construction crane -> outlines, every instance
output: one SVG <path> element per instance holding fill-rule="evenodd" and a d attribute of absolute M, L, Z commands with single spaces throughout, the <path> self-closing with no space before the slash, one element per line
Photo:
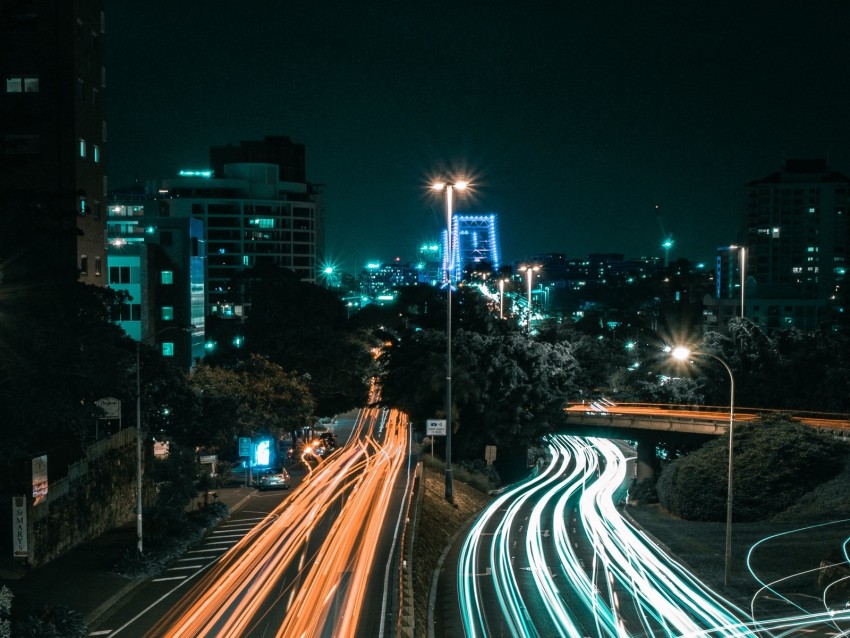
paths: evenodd
<path fill-rule="evenodd" d="M 661 204 L 655 204 L 654 208 L 655 210 L 656 218 L 660 228 L 662 236 L 662 243 L 661 245 L 664 250 L 664 263 L 665 269 L 669 264 L 669 256 L 670 250 L 674 244 L 673 236 L 666 233 L 661 214 Z"/>

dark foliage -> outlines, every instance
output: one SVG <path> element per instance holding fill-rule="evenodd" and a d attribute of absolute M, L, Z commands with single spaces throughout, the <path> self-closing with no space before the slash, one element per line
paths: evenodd
<path fill-rule="evenodd" d="M 765 520 L 794 504 L 805 494 L 836 475 L 843 466 L 841 443 L 811 428 L 778 416 L 735 426 L 733 519 L 743 521 Z M 658 480 L 657 489 L 659 500 L 666 509 L 687 520 L 721 521 L 725 519 L 726 505 L 728 456 L 728 439 L 721 437 L 709 442 L 698 450 L 667 465 Z"/>
<path fill-rule="evenodd" d="M 229 515 L 229 508 L 221 502 L 213 502 L 201 509 L 186 514 L 181 525 L 175 528 L 166 542 L 147 546 L 141 555 L 134 546 L 125 548 L 114 567 L 115 572 L 128 578 L 149 577 L 155 576 L 163 572 L 166 566 L 171 560 L 184 554 L 189 545 L 199 540 L 212 528 Z"/>
<path fill-rule="evenodd" d="M 27 638 L 83 638 L 89 634 L 82 614 L 77 611 L 61 605 L 49 606 L 43 608 L 40 613 L 31 615 L 26 619 L 13 624 L 12 635 Z"/>
<path fill-rule="evenodd" d="M 234 284 L 252 298 L 252 311 L 245 324 L 244 351 L 262 355 L 292 373 L 305 379 L 316 402 L 316 413 L 331 416 L 365 404 L 368 395 L 369 381 L 374 372 L 374 360 L 369 351 L 370 344 L 364 335 L 348 329 L 345 308 L 341 300 L 328 290 L 300 280 L 293 271 L 266 265 L 245 271 Z"/>
<path fill-rule="evenodd" d="M 500 336 L 459 330 L 454 339 L 452 395 L 453 454 L 461 458 L 482 458 L 485 445 L 497 445 L 507 454 L 537 442 L 561 425 L 566 398 L 574 391 L 573 380 L 577 367 L 567 345 L 537 342 L 517 333 Z M 445 413 L 445 333 L 422 331 L 385 350 L 382 401 L 405 410 L 418 423 Z"/>

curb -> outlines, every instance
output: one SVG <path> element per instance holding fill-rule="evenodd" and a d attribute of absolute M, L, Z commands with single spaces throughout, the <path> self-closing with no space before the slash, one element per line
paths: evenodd
<path fill-rule="evenodd" d="M 148 578 L 137 578 L 130 582 L 125 586 L 120 589 L 108 599 L 85 617 L 84 622 L 88 625 L 93 624 L 114 605 L 124 597 L 131 593 L 136 587 L 145 582 Z M 230 513 L 227 518 L 223 519 L 218 524 L 230 517 L 231 514 L 245 505 L 256 493 L 252 492 L 245 496 L 232 506 L 229 506 Z"/>

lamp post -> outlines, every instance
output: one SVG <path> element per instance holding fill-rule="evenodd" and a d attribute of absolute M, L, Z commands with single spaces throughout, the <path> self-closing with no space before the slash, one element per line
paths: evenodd
<path fill-rule="evenodd" d="M 530 336 L 531 330 L 532 300 L 532 282 L 533 272 L 540 270 L 540 266 L 533 266 L 529 265 L 518 269 L 527 273 L 527 298 L 528 312 L 527 331 Z"/>
<path fill-rule="evenodd" d="M 504 305 L 504 288 L 505 282 L 504 278 L 499 280 L 500 300 L 500 320 L 504 319 L 503 307 Z"/>
<path fill-rule="evenodd" d="M 136 386 L 137 391 L 136 408 L 136 462 L 137 512 L 137 549 L 139 554 L 143 554 L 143 495 L 142 472 L 142 444 L 141 411 L 140 356 L 140 347 L 141 343 L 154 339 L 165 331 L 176 329 L 185 330 L 195 328 L 191 325 L 186 327 L 172 326 L 163 328 L 151 335 L 139 339 L 136 343 Z"/>
<path fill-rule="evenodd" d="M 445 403 L 446 421 L 445 498 L 449 503 L 453 503 L 453 491 L 451 459 L 452 426 L 451 422 L 452 410 L 452 363 L 451 346 L 452 324 L 451 316 L 452 296 L 452 274 L 453 266 L 452 243 L 453 193 L 455 189 L 461 191 L 468 187 L 468 181 L 445 181 L 432 184 L 432 189 L 438 191 L 445 191 L 446 209 L 446 253 L 445 257 L 446 269 L 447 305 L 446 354 L 446 392 Z"/>
<path fill-rule="evenodd" d="M 733 476 L 733 450 L 734 416 L 734 377 L 730 367 L 723 359 L 711 353 L 695 351 L 683 346 L 679 346 L 671 349 L 671 357 L 681 361 L 687 361 L 690 356 L 703 356 L 712 358 L 721 363 L 728 373 L 730 380 L 730 398 L 729 421 L 727 499 L 727 506 L 725 540 L 724 579 L 724 586 L 728 586 L 730 575 L 732 536 Z"/>
<path fill-rule="evenodd" d="M 746 270 L 746 246 L 732 245 L 731 244 L 730 249 L 737 249 L 739 252 L 740 266 L 739 264 L 740 276 L 741 302 L 741 318 L 744 318 L 745 314 L 745 292 Z"/>

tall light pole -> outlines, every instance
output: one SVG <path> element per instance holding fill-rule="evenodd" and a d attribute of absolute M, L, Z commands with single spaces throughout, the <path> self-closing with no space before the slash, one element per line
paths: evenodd
<path fill-rule="evenodd" d="M 504 318 L 503 308 L 504 304 L 504 289 L 505 281 L 503 278 L 499 280 L 500 300 L 500 320 Z"/>
<path fill-rule="evenodd" d="M 137 504 L 137 549 L 139 554 L 143 554 L 143 494 L 142 471 L 142 439 L 141 416 L 141 395 L 140 372 L 140 347 L 141 343 L 154 339 L 165 331 L 176 329 L 185 330 L 195 328 L 191 325 L 186 327 L 178 326 L 169 326 L 161 329 L 152 335 L 140 338 L 136 343 L 136 386 L 137 391 L 136 408 L 136 479 Z"/>
<path fill-rule="evenodd" d="M 540 266 L 533 266 L 529 265 L 518 269 L 527 273 L 527 298 L 528 312 L 527 331 L 530 336 L 531 333 L 532 298 L 532 283 L 533 273 L 540 270 Z"/>
<path fill-rule="evenodd" d="M 732 245 L 728 248 L 732 250 L 737 249 L 739 252 L 740 288 L 741 294 L 741 318 L 745 318 L 745 293 L 746 271 L 746 246 Z"/>
<path fill-rule="evenodd" d="M 452 420 L 452 356 L 451 352 L 452 330 L 451 308 L 452 304 L 452 276 L 453 266 L 452 243 L 453 193 L 455 189 L 461 191 L 468 187 L 468 181 L 447 181 L 432 183 L 432 190 L 445 191 L 446 209 L 446 253 L 445 257 L 446 267 L 447 310 L 446 349 L 446 396 L 445 400 L 446 422 L 445 496 L 448 502 L 453 503 L 453 490 L 451 460 Z"/>
<path fill-rule="evenodd" d="M 723 359 L 711 353 L 695 351 L 683 346 L 679 346 L 671 349 L 671 357 L 681 361 L 687 361 L 692 356 L 699 356 L 710 357 L 721 363 L 728 373 L 730 380 L 730 395 L 728 455 L 727 504 L 724 573 L 724 586 L 728 587 L 730 576 L 732 537 L 733 477 L 733 443 L 734 421 L 734 377 L 730 367 Z"/>

